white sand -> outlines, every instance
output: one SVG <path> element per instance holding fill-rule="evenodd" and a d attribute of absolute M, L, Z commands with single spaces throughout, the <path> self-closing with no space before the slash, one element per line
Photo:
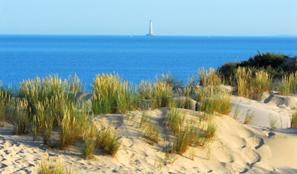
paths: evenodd
<path fill-rule="evenodd" d="M 66 166 L 73 166 L 80 173 L 190 173 L 278 173 L 297 173 L 297 129 L 280 129 L 280 127 L 285 128 L 289 125 L 289 117 L 292 111 L 289 107 L 280 107 L 276 105 L 266 104 L 262 102 L 252 101 L 239 97 L 232 97 L 235 106 L 229 116 L 216 116 L 215 121 L 218 126 L 218 136 L 211 145 L 211 155 L 210 160 L 206 160 L 207 154 L 207 149 L 200 147 L 195 148 L 195 157 L 194 161 L 190 160 L 188 151 L 181 156 L 179 154 L 176 161 L 171 165 L 168 161 L 164 161 L 164 148 L 166 144 L 166 140 L 172 141 L 168 129 L 164 127 L 163 120 L 168 108 L 157 109 L 150 112 L 151 119 L 158 123 L 160 127 L 160 143 L 153 146 L 149 145 L 143 137 L 138 128 L 141 112 L 136 115 L 134 120 L 126 121 L 121 114 L 115 114 L 107 115 L 101 118 L 100 116 L 94 117 L 98 124 L 113 124 L 118 131 L 122 142 L 120 150 L 115 158 L 104 156 L 100 150 L 96 151 L 95 158 L 89 161 L 81 159 L 81 154 L 82 144 L 76 144 L 70 148 L 64 151 L 54 149 L 49 151 L 47 146 L 43 146 L 40 138 L 39 141 L 32 141 L 32 135 L 20 136 L 12 135 L 12 125 L 7 123 L 4 128 L 0 127 L 0 173 L 35 173 L 40 160 L 43 154 L 48 150 L 49 155 L 54 157 L 59 156 Z M 254 111 L 255 115 L 254 125 L 249 126 L 238 123 L 244 119 L 247 109 Z M 282 119 L 282 126 L 279 121 L 276 130 L 270 133 L 269 128 L 269 114 L 277 116 Z M 238 121 L 231 118 L 236 106 L 240 108 L 241 112 Z M 188 118 L 196 118 L 198 113 L 188 110 Z M 155 160 L 158 155 L 162 160 L 160 163 Z M 161 170 L 155 167 L 155 163 L 162 166 Z"/>

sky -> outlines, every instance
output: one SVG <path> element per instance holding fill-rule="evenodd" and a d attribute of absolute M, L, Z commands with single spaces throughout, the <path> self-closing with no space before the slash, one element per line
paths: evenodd
<path fill-rule="evenodd" d="M 0 34 L 29 34 L 72 35 L 144 35 L 148 33 L 149 21 L 153 20 L 153 30 L 156 35 L 199 36 L 275 36 L 282 35 L 297 36 L 297 0 L 0 0 Z"/>

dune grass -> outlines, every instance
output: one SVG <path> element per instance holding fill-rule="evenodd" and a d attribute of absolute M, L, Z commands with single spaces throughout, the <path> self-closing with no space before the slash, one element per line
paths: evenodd
<path fill-rule="evenodd" d="M 143 109 L 141 118 L 140 123 L 140 127 L 142 127 L 143 125 L 147 125 L 146 124 L 149 119 L 149 115 L 147 115 L 147 111 L 144 110 Z"/>
<path fill-rule="evenodd" d="M 4 127 L 4 123 L 6 118 L 6 113 L 7 113 L 9 108 L 11 104 L 12 90 L 13 89 L 4 88 L 0 83 L 0 124 L 3 128 Z"/>
<path fill-rule="evenodd" d="M 59 143 L 59 147 L 60 149 L 64 149 L 71 145 L 75 142 L 79 140 L 83 134 L 85 126 L 85 124 L 87 124 L 88 115 L 86 113 L 82 112 L 76 112 L 78 111 L 71 112 L 71 111 L 66 109 L 65 112 L 61 125 L 60 136 Z"/>
<path fill-rule="evenodd" d="M 110 155 L 112 156 L 110 157 L 115 157 L 117 152 L 118 152 L 121 145 L 121 140 L 118 140 L 117 137 L 117 133 L 115 129 L 111 127 L 106 127 L 98 133 L 95 144 L 95 147 L 102 149 L 104 152 Z"/>
<path fill-rule="evenodd" d="M 279 93 L 282 95 L 288 95 L 292 93 L 293 91 L 297 89 L 297 70 L 294 75 L 294 73 L 291 73 L 291 74 L 287 76 L 283 76 L 281 81 L 278 86 Z"/>
<path fill-rule="evenodd" d="M 172 86 L 168 83 L 161 80 L 157 79 L 155 83 L 154 84 L 154 89 L 153 98 L 154 96 L 153 104 L 153 108 L 168 107 L 170 107 L 172 105 L 173 101 L 173 95 Z"/>
<path fill-rule="evenodd" d="M 252 70 L 248 68 L 240 67 L 239 66 L 236 70 L 235 76 L 236 84 L 236 88 L 238 95 L 239 96 L 248 98 L 252 98 L 259 99 L 261 96 L 263 92 L 271 90 L 272 86 L 271 87 L 272 82 L 272 78 L 271 77 L 268 73 L 263 70 L 260 71 L 255 73 L 255 75 L 253 75 Z"/>
<path fill-rule="evenodd" d="M 219 74 L 215 72 L 216 71 L 212 68 L 208 69 L 210 70 L 205 70 L 203 66 L 202 68 L 197 71 L 198 73 L 200 85 L 215 85 L 222 84 L 221 78 Z"/>
<path fill-rule="evenodd" d="M 274 130 L 276 125 L 278 122 L 278 121 L 277 117 L 271 116 L 269 117 L 270 131 L 273 131 Z"/>
<path fill-rule="evenodd" d="M 184 123 L 186 117 L 186 113 L 176 108 L 170 108 L 170 109 L 167 114 L 165 120 L 166 120 L 166 124 L 173 134 L 173 135 L 177 135 L 179 133 L 183 123 Z"/>
<path fill-rule="evenodd" d="M 253 120 L 255 115 L 254 116 L 254 112 L 252 112 L 249 110 L 248 110 L 245 117 L 244 124 L 252 124 Z"/>
<path fill-rule="evenodd" d="M 52 157 L 51 159 L 48 154 L 49 153 L 46 153 L 41 160 L 39 165 L 37 171 L 38 174 L 72 174 L 76 173 L 72 168 L 72 167 L 68 169 L 65 166 L 61 161 L 59 157 L 56 158 L 55 163 Z"/>
<path fill-rule="evenodd" d="M 123 80 L 118 74 L 112 73 L 114 74 L 107 74 L 97 75 L 96 79 L 94 81 L 92 88 L 93 97 L 92 104 L 92 109 L 94 113 L 95 114 L 99 114 L 103 113 L 103 114 L 120 112 L 123 113 L 128 110 L 130 109 L 132 90 L 131 86 L 129 86 L 127 81 L 123 81 Z"/>
<path fill-rule="evenodd" d="M 173 148 L 177 153 L 181 155 L 186 152 L 190 145 L 191 141 L 191 136 L 189 134 L 189 130 L 187 129 L 185 129 L 181 131 L 177 134 L 175 142 L 173 144 Z"/>
<path fill-rule="evenodd" d="M 154 145 L 155 143 L 159 143 L 159 139 L 160 131 L 157 123 L 153 124 L 152 122 L 151 124 L 151 119 L 146 126 L 145 126 L 143 131 L 144 131 L 145 138 L 149 141 L 147 142 L 151 145 Z"/>
<path fill-rule="evenodd" d="M 140 84 L 139 85 L 139 93 L 140 99 L 152 99 L 153 97 L 153 84 L 149 81 L 151 80 L 142 80 Z"/>
<path fill-rule="evenodd" d="M 83 158 L 88 160 L 92 158 L 93 158 L 94 154 L 95 146 L 95 141 L 92 139 L 86 139 L 84 142 L 84 144 L 82 152 L 82 156 Z"/>
<path fill-rule="evenodd" d="M 197 109 L 197 110 L 202 111 L 206 111 L 209 115 L 213 115 L 215 111 L 216 112 L 220 114 L 227 115 L 231 112 L 232 105 L 231 107 L 231 95 L 226 91 L 222 89 L 217 88 L 212 86 L 208 87 L 204 87 L 202 91 L 200 89 L 196 90 L 196 96 L 198 104 Z"/>
<path fill-rule="evenodd" d="M 291 128 L 296 128 L 297 126 L 297 112 L 295 112 L 292 114 L 291 121 Z"/>
<path fill-rule="evenodd" d="M 237 120 L 238 118 L 238 116 L 240 112 L 239 106 L 237 105 L 234 112 L 233 119 Z"/>
<path fill-rule="evenodd" d="M 215 139 L 217 131 L 217 126 L 214 122 L 210 121 L 207 123 L 207 127 L 205 131 L 204 132 L 203 137 L 207 140 L 213 141 Z"/>
<path fill-rule="evenodd" d="M 28 117 L 28 109 L 27 111 L 28 102 L 25 100 L 17 100 L 18 105 L 15 105 L 13 109 L 12 115 L 10 116 L 14 121 L 13 130 L 13 134 L 18 135 L 27 134 L 29 130 L 30 126 L 30 121 Z"/>
<path fill-rule="evenodd" d="M 35 140 L 39 132 L 43 135 L 44 144 L 52 145 L 51 140 L 52 129 L 58 130 L 60 135 L 59 141 L 56 145 L 61 149 L 65 149 L 81 138 L 88 121 L 88 114 L 87 109 L 83 106 L 81 110 L 75 109 L 75 92 L 83 91 L 81 82 L 76 75 L 69 82 L 66 80 L 62 81 L 57 74 L 53 76 L 49 76 L 44 79 L 37 77 L 35 79 L 22 82 L 17 90 L 8 117 L 14 122 L 13 133 L 19 135 L 28 133 L 31 128 L 33 135 L 33 140 Z"/>

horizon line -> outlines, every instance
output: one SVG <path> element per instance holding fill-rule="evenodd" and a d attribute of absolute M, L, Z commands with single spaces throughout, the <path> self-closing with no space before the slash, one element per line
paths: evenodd
<path fill-rule="evenodd" d="M 164 37 L 162 36 L 168 37 L 166 36 L 187 37 L 297 37 L 297 35 L 286 35 L 281 34 L 277 35 L 156 35 L 156 37 L 160 36 Z M 130 35 L 126 34 L 123 35 L 119 34 L 114 35 L 106 34 L 108 35 L 96 34 L 0 34 L 0 36 L 11 35 L 11 36 L 13 35 L 18 36 L 16 35 L 29 36 L 129 36 L 127 37 L 133 36 L 137 36 L 149 37 L 144 34 L 145 35 L 141 35 L 135 34 L 137 35 L 129 34 Z"/>

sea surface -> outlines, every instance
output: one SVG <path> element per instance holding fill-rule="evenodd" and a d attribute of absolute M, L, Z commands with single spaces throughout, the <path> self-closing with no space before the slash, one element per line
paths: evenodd
<path fill-rule="evenodd" d="M 32 79 L 38 76 L 43 78 L 51 74 L 57 74 L 63 79 L 76 73 L 79 78 L 86 84 L 87 91 L 92 84 L 95 77 L 99 74 L 116 72 L 126 80 L 138 84 L 143 79 L 147 79 L 154 80 L 156 76 L 169 71 L 176 77 L 182 79 L 186 84 L 191 74 L 197 75 L 197 70 L 202 67 L 215 69 L 227 62 L 232 62 L 246 60 L 257 54 L 257 49 L 261 52 L 269 52 L 284 53 L 292 57 L 297 56 L 297 37 L 195 37 L 173 36 L 158 36 L 154 37 L 136 36 L 79 36 L 25 35 L 0 35 L 0 80 L 5 85 L 11 84 L 16 87 L 23 79 Z"/>

